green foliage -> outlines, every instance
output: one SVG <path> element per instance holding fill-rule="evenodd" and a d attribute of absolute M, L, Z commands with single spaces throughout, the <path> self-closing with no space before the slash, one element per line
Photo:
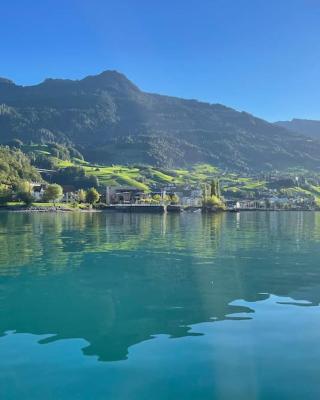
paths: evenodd
<path fill-rule="evenodd" d="M 33 165 L 37 166 L 39 168 L 51 170 L 55 169 L 57 166 L 57 161 L 55 158 L 39 152 L 35 153 L 31 152 L 28 154 Z"/>
<path fill-rule="evenodd" d="M 12 200 L 12 192 L 9 188 L 4 185 L 0 185 L 0 205 L 4 205 L 8 202 Z"/>
<path fill-rule="evenodd" d="M 30 163 L 29 158 L 18 149 L 14 148 L 11 149 L 7 147 L 0 146 L 0 184 L 4 184 L 10 186 L 15 185 L 19 183 L 24 180 L 31 181 L 41 181 L 41 176 L 37 171 Z"/>
<path fill-rule="evenodd" d="M 30 206 L 34 201 L 35 200 L 33 196 L 32 196 L 30 192 L 19 192 L 17 195 L 17 199 L 23 202 L 26 206 Z"/>
<path fill-rule="evenodd" d="M 162 199 L 161 195 L 157 194 L 152 197 L 155 202 L 160 202 Z"/>
<path fill-rule="evenodd" d="M 203 206 L 208 207 L 213 207 L 219 209 L 225 209 L 225 205 L 223 201 L 218 197 L 214 195 L 211 195 L 211 196 L 204 200 L 203 202 Z"/>
<path fill-rule="evenodd" d="M 62 187 L 60 185 L 56 184 L 51 184 L 50 186 L 49 184 L 45 191 L 44 196 L 44 201 L 50 201 L 54 202 L 62 197 L 63 193 Z"/>
<path fill-rule="evenodd" d="M 18 183 L 14 185 L 14 189 L 16 193 L 30 193 L 31 189 L 30 183 L 28 181 L 24 181 L 20 180 L 22 181 L 16 182 Z"/>
<path fill-rule="evenodd" d="M 257 118 L 247 113 L 237 111 L 219 104 L 211 104 L 142 92 L 122 75 L 110 70 L 100 75 L 76 81 L 51 80 L 38 85 L 32 89 L 8 84 L 1 96 L 0 117 L 0 142 L 5 143 L 17 137 L 25 143 L 46 144 L 50 156 L 65 161 L 71 161 L 72 157 L 82 159 L 78 149 L 84 152 L 85 158 L 93 162 L 113 164 L 129 164 L 136 163 L 171 168 L 189 166 L 196 163 L 220 165 L 224 168 L 246 171 L 254 169 L 279 169 L 296 166 L 315 169 L 320 165 L 320 142 L 298 135 L 293 135 L 285 129 Z M 197 175 L 208 174 L 208 170 L 199 170 Z"/>
<path fill-rule="evenodd" d="M 169 175 L 169 174 L 162 171 L 158 170 L 154 168 L 149 168 L 146 172 L 152 179 L 153 180 L 156 182 L 164 184 L 171 183 L 174 181 L 174 177 Z"/>
<path fill-rule="evenodd" d="M 17 183 L 14 188 L 16 195 L 16 199 L 22 202 L 27 206 L 30 206 L 34 200 L 33 196 L 31 194 L 31 187 L 29 182 L 27 181 L 21 181 Z"/>
<path fill-rule="evenodd" d="M 85 169 L 80 166 L 69 166 L 65 168 L 60 168 L 55 175 L 54 179 L 56 183 L 64 185 L 73 185 L 76 189 L 81 188 L 86 189 L 92 187 L 99 187 L 99 182 L 97 176 L 91 175 L 87 175 Z"/>
<path fill-rule="evenodd" d="M 138 188 L 144 191 L 149 191 L 148 185 L 144 182 L 145 178 L 144 171 L 149 168 L 142 168 L 119 166 L 99 166 L 99 169 L 95 166 L 84 166 L 87 175 L 98 178 L 98 183 L 101 184 L 110 186 L 117 185 L 124 185 L 133 186 Z M 98 186 L 94 184 L 90 186 Z"/>
<path fill-rule="evenodd" d="M 86 200 L 89 204 L 93 204 L 98 202 L 100 197 L 100 196 L 96 189 L 95 188 L 91 188 L 87 191 L 86 196 Z"/>
<path fill-rule="evenodd" d="M 171 204 L 172 204 L 174 205 L 179 203 L 179 197 L 175 194 L 174 194 L 170 196 L 170 200 Z"/>
<path fill-rule="evenodd" d="M 84 203 L 86 200 L 86 192 L 82 189 L 81 188 L 78 192 L 78 199 L 80 203 Z"/>
<path fill-rule="evenodd" d="M 40 168 L 49 169 L 53 169 L 57 167 L 67 166 L 71 163 L 72 166 L 71 160 L 75 159 L 79 162 L 83 162 L 83 156 L 78 150 L 71 146 L 64 145 L 56 143 L 44 143 L 41 139 L 41 143 L 25 145 L 21 142 L 20 148 L 28 155 L 33 165 L 34 165 Z M 11 141 L 9 146 L 14 146 L 13 140 Z"/>
<path fill-rule="evenodd" d="M 214 179 L 213 181 L 212 179 L 211 186 L 211 195 L 214 196 L 218 197 L 219 198 L 221 196 L 219 180 Z"/>

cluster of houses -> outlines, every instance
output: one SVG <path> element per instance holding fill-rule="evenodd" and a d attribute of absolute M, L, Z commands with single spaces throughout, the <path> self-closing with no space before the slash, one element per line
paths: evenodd
<path fill-rule="evenodd" d="M 233 202 L 233 208 L 240 210 L 301 210 L 313 210 L 317 207 L 314 197 L 301 197 L 297 198 L 279 197 L 275 196 L 270 198 L 257 200 L 240 200 Z"/>
<path fill-rule="evenodd" d="M 173 198 L 173 196 L 179 199 L 179 204 L 184 206 L 195 207 L 200 207 L 202 203 L 202 190 L 200 189 L 186 188 L 174 191 L 172 187 L 157 189 L 147 193 L 135 187 L 127 186 L 116 186 L 112 187 L 108 186 L 101 194 L 100 201 L 107 204 L 139 204 L 148 203 L 150 199 L 156 199 L 160 203 L 167 199 Z M 69 203 L 67 202 L 79 201 L 79 191 L 78 191 L 71 187 L 63 186 L 63 198 L 59 201 Z M 31 195 L 34 197 L 35 201 L 42 201 L 47 185 L 40 183 L 31 183 Z"/>
<path fill-rule="evenodd" d="M 166 187 L 159 188 L 153 187 L 151 192 L 147 193 L 138 188 L 129 186 L 111 186 L 104 188 L 100 193 L 100 202 L 108 204 L 148 204 L 152 199 L 152 203 L 157 203 L 161 204 L 173 198 L 178 199 L 179 206 L 188 207 L 201 207 L 203 200 L 203 188 L 190 186 L 178 187 L 170 184 Z M 252 198 L 240 198 L 229 194 L 224 199 L 227 208 L 233 210 L 256 210 L 263 209 L 267 210 L 278 209 L 300 209 L 309 210 L 317 208 L 314 196 L 303 196 L 303 195 L 291 197 L 280 195 L 277 189 L 270 188 L 265 192 L 259 192 Z M 75 190 L 73 186 L 63 186 L 64 195 L 60 201 L 68 203 L 80 201 L 79 191 Z M 42 201 L 46 188 L 46 184 L 38 183 L 32 183 L 31 195 L 38 201 Z"/>
<path fill-rule="evenodd" d="M 48 185 L 43 183 L 31 183 L 30 186 L 30 192 L 32 196 L 35 200 L 35 202 L 41 202 L 43 199 L 45 192 L 46 189 Z M 62 202 L 66 202 L 66 203 L 74 201 L 79 201 L 79 191 L 75 190 L 73 187 L 67 186 L 63 186 L 63 195 L 62 199 L 58 199 Z"/>
<path fill-rule="evenodd" d="M 187 188 L 182 190 L 178 190 L 171 187 L 166 187 L 159 189 L 155 189 L 148 193 L 146 193 L 134 187 L 107 187 L 105 194 L 101 195 L 101 200 L 108 204 L 140 204 L 147 203 L 151 199 L 156 199 L 160 203 L 169 198 L 169 199 L 174 197 L 178 199 L 180 205 L 192 207 L 200 207 L 202 203 L 202 189 L 197 189 Z"/>

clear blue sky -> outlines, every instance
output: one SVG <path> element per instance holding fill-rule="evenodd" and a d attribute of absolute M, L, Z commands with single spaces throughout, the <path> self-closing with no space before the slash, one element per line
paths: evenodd
<path fill-rule="evenodd" d="M 2 0 L 0 6 L 0 75 L 25 85 L 38 83 L 47 77 L 79 78 L 108 69 L 115 69 L 124 73 L 143 90 L 225 104 L 270 120 L 289 119 L 296 117 L 320 119 L 320 0 L 314 0 Z"/>

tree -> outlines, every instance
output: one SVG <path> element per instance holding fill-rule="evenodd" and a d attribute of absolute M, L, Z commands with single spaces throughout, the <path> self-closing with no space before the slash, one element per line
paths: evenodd
<path fill-rule="evenodd" d="M 12 199 L 12 191 L 8 188 L 7 187 L 0 184 L 0 204 L 3 205 L 5 204 Z"/>
<path fill-rule="evenodd" d="M 97 176 L 93 175 L 87 177 L 88 181 L 88 183 L 92 185 L 92 186 L 96 188 L 99 187 L 99 180 Z"/>
<path fill-rule="evenodd" d="M 216 182 L 216 193 L 217 197 L 221 198 L 219 197 L 221 197 L 221 193 L 220 182 L 218 179 Z"/>
<path fill-rule="evenodd" d="M 212 195 L 203 201 L 203 206 L 207 208 L 214 208 L 218 210 L 223 210 L 225 209 L 225 205 L 223 201 L 218 197 L 214 195 Z"/>
<path fill-rule="evenodd" d="M 162 198 L 161 195 L 157 194 L 153 196 L 153 200 L 156 202 L 161 202 Z"/>
<path fill-rule="evenodd" d="M 44 196 L 44 200 L 47 201 L 52 201 L 54 204 L 55 206 L 55 201 L 61 198 L 63 194 L 63 191 L 61 186 L 57 184 L 50 184 L 52 185 L 48 185 L 47 189 L 45 191 Z"/>
<path fill-rule="evenodd" d="M 34 200 L 33 196 L 31 194 L 31 187 L 29 182 L 27 181 L 21 181 L 17 183 L 15 187 L 16 197 L 19 200 L 23 202 L 26 206 L 30 206 Z"/>
<path fill-rule="evenodd" d="M 214 180 L 216 179 L 212 180 L 210 187 L 211 191 L 211 195 L 219 197 L 221 196 L 220 184 L 219 180 Z"/>
<path fill-rule="evenodd" d="M 33 203 L 35 199 L 34 198 L 31 194 L 30 192 L 20 192 L 19 194 L 18 192 L 17 198 L 21 201 L 27 206 L 29 206 Z"/>
<path fill-rule="evenodd" d="M 99 187 L 99 182 L 97 177 L 93 175 L 86 175 L 85 169 L 83 167 L 75 166 L 70 167 L 62 168 L 58 170 L 58 171 L 55 175 L 55 180 L 58 184 L 67 185 L 72 185 L 79 189 L 81 188 L 86 189 L 93 187 Z"/>
<path fill-rule="evenodd" d="M 216 190 L 216 181 L 214 180 L 212 180 L 211 185 L 211 193 L 209 193 L 213 196 L 216 196 L 217 195 Z"/>
<path fill-rule="evenodd" d="M 178 195 L 174 194 L 171 196 L 171 204 L 177 204 L 179 203 L 179 199 Z"/>
<path fill-rule="evenodd" d="M 86 200 L 86 192 L 82 189 L 81 188 L 78 192 L 78 200 L 80 203 L 84 203 Z"/>
<path fill-rule="evenodd" d="M 15 186 L 15 191 L 17 194 L 17 195 L 21 193 L 30 193 L 31 191 L 31 187 L 29 182 L 27 181 L 19 181 Z"/>
<path fill-rule="evenodd" d="M 35 165 L 40 168 L 47 169 L 56 169 L 57 167 L 57 161 L 54 157 L 39 153 L 30 152 L 28 155 L 31 160 L 33 165 Z"/>
<path fill-rule="evenodd" d="M 96 189 L 95 188 L 91 188 L 87 191 L 86 196 L 86 201 L 91 204 L 93 204 L 97 202 L 99 200 L 100 196 Z"/>

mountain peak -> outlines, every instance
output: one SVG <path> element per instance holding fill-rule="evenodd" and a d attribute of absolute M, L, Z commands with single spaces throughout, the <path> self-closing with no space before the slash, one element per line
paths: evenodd
<path fill-rule="evenodd" d="M 98 74 L 94 76 L 99 77 L 109 77 L 121 79 L 125 79 L 128 80 L 126 76 L 123 74 L 115 70 L 105 70 Z"/>
<path fill-rule="evenodd" d="M 139 91 L 139 88 L 135 85 L 123 74 L 115 70 L 106 70 L 96 75 L 90 75 L 82 79 L 80 82 L 85 85 L 103 89 L 106 88 L 119 90 L 132 91 Z"/>
<path fill-rule="evenodd" d="M 320 142 L 301 135 L 297 135 L 244 112 L 238 112 L 225 106 L 143 92 L 122 74 L 117 71 L 106 70 L 97 75 L 91 75 L 79 80 L 57 79 L 49 79 L 38 85 L 32 86 L 16 86 L 4 79 L 0 87 L 0 104 L 7 104 L 17 111 L 8 116 L 0 112 L 0 143 L 7 143 L 8 139 L 19 138 L 26 143 L 52 141 L 66 143 L 79 147 L 89 161 L 119 164 L 136 163 L 183 167 L 195 163 L 211 163 L 220 167 L 245 170 L 271 168 L 280 169 L 295 166 L 316 169 L 320 164 Z"/>

